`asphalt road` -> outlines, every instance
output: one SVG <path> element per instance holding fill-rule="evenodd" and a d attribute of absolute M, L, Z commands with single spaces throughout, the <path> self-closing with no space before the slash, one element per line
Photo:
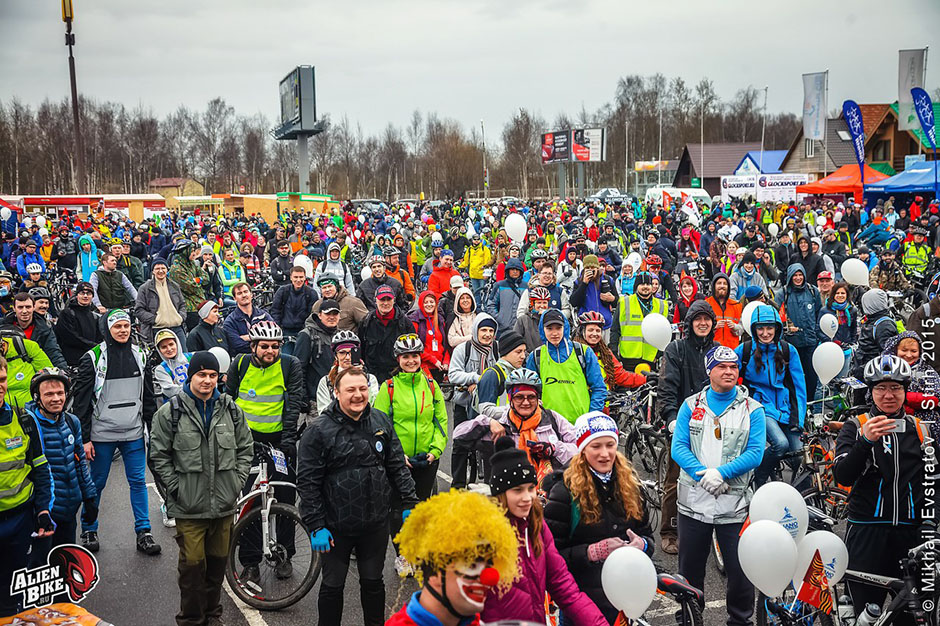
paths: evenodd
<path fill-rule="evenodd" d="M 176 568 L 178 551 L 174 538 L 174 530 L 163 527 L 156 491 L 151 487 L 149 491 L 150 517 L 155 538 L 164 550 L 159 556 L 149 557 L 137 551 L 127 484 L 121 459 L 114 462 L 108 484 L 102 497 L 99 534 L 102 547 L 98 554 L 100 582 L 82 606 L 99 617 L 118 626 L 172 626 L 179 603 Z M 315 623 L 318 583 L 305 598 L 290 608 L 277 612 L 259 612 L 236 601 L 230 592 L 223 595 L 224 617 L 226 624 L 238 626 L 308 626 Z M 412 579 L 399 579 L 393 568 L 394 552 L 390 546 L 385 570 L 386 590 L 386 615 L 396 612 L 418 587 Z M 711 563 L 707 569 L 705 622 L 710 626 L 718 626 L 725 622 L 724 581 Z M 352 626 L 362 624 L 356 567 L 353 561 L 347 580 L 343 623 Z M 658 593 L 646 615 L 652 626 L 674 624 L 673 612 L 675 605 Z M 660 571 L 677 572 L 677 558 L 660 552 L 657 536 L 657 552 L 653 560 Z M 443 457 L 439 477 L 439 489 L 449 488 L 450 459 L 449 452 Z"/>

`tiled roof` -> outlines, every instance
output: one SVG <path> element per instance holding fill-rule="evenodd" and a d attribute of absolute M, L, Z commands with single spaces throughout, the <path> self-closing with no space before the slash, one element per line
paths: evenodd
<path fill-rule="evenodd" d="M 695 176 L 701 178 L 716 178 L 733 172 L 747 153 L 751 151 L 760 151 L 760 142 L 749 142 L 747 143 L 708 143 L 704 144 L 705 167 L 704 172 L 701 161 L 702 153 L 702 144 L 687 144 L 681 158 L 690 158 Z"/>

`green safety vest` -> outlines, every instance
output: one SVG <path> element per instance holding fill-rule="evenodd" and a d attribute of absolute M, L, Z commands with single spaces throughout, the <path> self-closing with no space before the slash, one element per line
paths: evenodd
<path fill-rule="evenodd" d="M 918 246 L 910 242 L 905 248 L 902 264 L 907 268 L 924 271 L 929 263 L 929 251 L 927 245 L 922 245 Z"/>
<path fill-rule="evenodd" d="M 629 359 L 640 359 L 652 363 L 657 357 L 658 349 L 644 341 L 641 328 L 644 316 L 637 294 L 627 296 L 621 296 L 619 310 L 619 320 L 621 332 L 619 347 L 620 356 Z M 655 297 L 652 300 L 651 313 L 658 313 L 668 318 L 668 303 Z"/>
<path fill-rule="evenodd" d="M 16 413 L 14 412 L 10 423 L 6 425 L 0 425 L 0 512 L 13 509 L 27 502 L 33 494 L 33 485 L 29 477 L 31 470 L 46 463 L 46 459 L 43 455 L 31 463 L 27 462 L 30 446 L 30 436 L 24 430 Z"/>
<path fill-rule="evenodd" d="M 241 380 L 236 404 L 244 411 L 247 423 L 251 430 L 262 433 L 271 433 L 283 431 L 282 417 L 287 389 L 282 365 L 279 361 L 263 369 L 250 364 Z M 251 358 L 246 355 L 241 358 Z"/>
<path fill-rule="evenodd" d="M 542 406 L 550 409 L 564 416 L 570 423 L 574 424 L 577 418 L 589 411 L 591 398 L 584 370 L 578 357 L 575 353 L 573 347 L 568 359 L 563 363 L 557 363 L 548 354 L 548 345 L 539 348 L 539 374 L 542 381 L 542 395 L 541 402 Z"/>

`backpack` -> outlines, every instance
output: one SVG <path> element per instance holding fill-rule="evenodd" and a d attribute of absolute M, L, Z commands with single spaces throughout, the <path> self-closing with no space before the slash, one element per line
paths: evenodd
<path fill-rule="evenodd" d="M 6 357 L 8 361 L 16 359 L 20 359 L 27 364 L 32 364 L 33 358 L 28 353 L 26 348 L 25 341 L 20 335 L 14 335 L 9 337 L 15 352 L 13 356 L 7 355 Z"/>
<path fill-rule="evenodd" d="M 796 397 L 796 392 L 788 364 L 784 373 L 784 386 L 788 389 L 790 405 L 790 415 L 789 422 L 791 426 L 799 425 L 798 405 Z M 751 357 L 753 344 L 752 339 L 746 339 L 742 345 L 742 354 L 740 371 L 742 379 Z M 779 348 L 782 352 L 785 362 L 789 364 L 791 356 L 791 345 L 784 340 L 780 340 L 779 344 Z M 773 367 L 771 363 L 768 367 Z"/>
<path fill-rule="evenodd" d="M 584 345 L 578 342 L 573 341 L 574 349 L 573 351 L 576 355 L 582 370 L 586 373 L 586 358 Z M 540 369 L 539 370 L 540 364 L 541 351 L 545 345 L 540 346 L 533 352 L 534 356 L 535 371 L 541 376 Z"/>
<path fill-rule="evenodd" d="M 905 328 L 904 323 L 900 320 L 894 320 L 889 316 L 883 316 L 875 321 L 872 325 L 872 335 L 874 340 L 876 333 L 878 327 L 882 322 L 886 320 L 890 321 L 894 323 L 897 329 L 898 334 L 905 332 Z M 928 302 L 925 306 L 929 306 Z"/>
<path fill-rule="evenodd" d="M 170 415 L 171 435 L 175 436 L 178 431 L 181 418 L 181 407 L 179 401 L 179 395 L 171 397 L 169 401 L 170 407 Z M 228 404 L 228 409 L 233 422 L 237 421 L 237 415 L 234 401 L 230 401 Z"/>
<path fill-rule="evenodd" d="M 393 402 L 394 392 L 394 376 L 387 381 L 387 387 L 389 395 L 389 410 L 388 414 L 389 420 L 393 423 L 393 418 L 394 406 Z M 435 380 L 429 375 L 425 373 L 425 377 L 432 392 L 432 401 L 435 406 L 438 402 L 438 399 L 434 397 L 434 388 Z M 432 421 L 434 425 L 446 440 L 447 435 L 441 424 L 435 415 L 432 415 Z"/>

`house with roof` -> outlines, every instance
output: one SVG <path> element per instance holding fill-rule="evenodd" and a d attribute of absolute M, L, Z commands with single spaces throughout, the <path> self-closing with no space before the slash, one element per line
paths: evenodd
<path fill-rule="evenodd" d="M 898 130 L 898 109 L 896 102 L 891 104 L 860 104 L 865 132 L 865 162 L 874 169 L 890 176 L 904 169 L 906 156 L 923 152 L 928 160 L 933 160 L 932 152 L 922 130 Z M 827 125 L 826 141 L 805 139 L 801 126 L 781 165 L 783 173 L 807 173 L 812 180 L 818 180 L 842 166 L 857 163 L 848 127 L 841 115 L 837 118 L 829 118 Z M 934 104 L 935 115 L 940 114 L 940 105 Z"/>
<path fill-rule="evenodd" d="M 175 199 L 179 196 L 203 196 L 206 192 L 203 184 L 191 178 L 179 177 L 174 178 L 158 178 L 150 181 L 148 187 L 150 192 L 159 194 L 166 199 L 166 208 L 173 209 L 179 208 L 179 202 Z"/>
<path fill-rule="evenodd" d="M 721 177 L 731 174 L 740 164 L 744 158 L 749 152 L 760 151 L 761 146 L 759 142 L 746 142 L 742 143 L 721 143 L 687 144 L 683 150 L 672 186 L 688 188 L 692 186 L 692 178 L 701 179 L 701 186 L 712 196 L 720 194 L 721 186 Z"/>
<path fill-rule="evenodd" d="M 781 173 L 780 166 L 787 154 L 787 150 L 761 150 L 748 152 L 741 161 L 733 172 L 734 175 L 742 176 L 764 174 L 777 174 Z"/>

